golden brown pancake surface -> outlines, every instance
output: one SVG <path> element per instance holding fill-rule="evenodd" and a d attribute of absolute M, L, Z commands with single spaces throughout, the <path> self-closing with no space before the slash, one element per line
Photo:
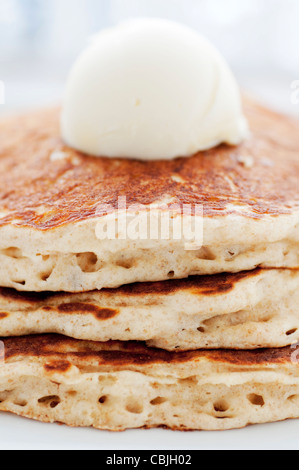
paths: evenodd
<path fill-rule="evenodd" d="M 111 296 L 120 295 L 139 298 L 152 294 L 156 296 L 163 295 L 161 296 L 170 295 L 178 291 L 183 292 L 189 292 L 195 295 L 217 295 L 223 293 L 232 291 L 237 284 L 243 280 L 253 278 L 259 275 L 263 270 L 258 268 L 252 271 L 243 271 L 239 273 L 224 273 L 208 276 L 194 276 L 184 279 L 176 279 L 168 281 L 141 283 L 135 283 L 122 286 L 116 289 L 101 289 L 102 293 Z M 58 293 L 48 292 L 23 292 L 12 289 L 0 287 L 0 299 L 7 300 L 22 304 L 31 305 L 42 303 L 46 303 L 47 301 L 67 297 L 67 294 L 59 292 Z M 68 313 L 66 308 L 63 313 Z M 74 309 L 78 312 L 78 307 Z M 72 311 L 71 307 L 67 310 Z"/>
<path fill-rule="evenodd" d="M 274 113 L 247 101 L 244 109 L 251 125 L 252 136 L 239 147 L 221 146 L 188 158 L 180 158 L 170 161 L 156 161 L 144 162 L 133 160 L 95 158 L 81 154 L 65 146 L 60 137 L 59 122 L 59 110 L 40 111 L 22 117 L 3 120 L 0 125 L 0 211 L 3 215 L 1 225 L 12 223 L 22 226 L 27 226 L 42 230 L 48 230 L 59 226 L 100 216 L 117 208 L 119 196 L 127 196 L 127 206 L 138 203 L 148 206 L 153 203 L 161 204 L 171 198 L 171 204 L 196 204 L 203 205 L 205 217 L 214 217 L 233 213 L 239 208 L 245 217 L 261 218 L 267 214 L 273 215 L 288 214 L 299 208 L 299 141 L 298 122 Z M 65 152 L 65 158 L 59 160 L 51 158 L 54 152 Z M 243 164 L 249 158 L 252 165 Z M 110 208 L 102 206 L 109 204 Z"/>
<path fill-rule="evenodd" d="M 219 350 L 201 350 L 176 353 L 147 347 L 144 343 L 134 342 L 109 342 L 101 343 L 77 340 L 53 334 L 19 337 L 1 338 L 5 347 L 5 358 L 8 362 L 21 357 L 35 357 L 44 358 L 51 361 L 51 364 L 69 361 L 78 363 L 87 360 L 97 361 L 99 365 L 107 366 L 112 365 L 119 366 L 140 365 L 166 363 L 171 364 L 192 362 L 203 359 L 224 364 L 251 366 L 255 364 L 259 365 L 291 363 L 294 351 L 292 347 L 272 349 L 263 349 L 247 351 Z"/>

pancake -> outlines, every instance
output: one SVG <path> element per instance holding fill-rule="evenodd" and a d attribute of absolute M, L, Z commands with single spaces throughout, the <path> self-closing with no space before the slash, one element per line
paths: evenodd
<path fill-rule="evenodd" d="M 59 128 L 59 110 L 47 110 L 3 120 L 0 125 L 0 285 L 23 291 L 55 291 L 78 292 L 117 287 L 123 284 L 184 278 L 189 276 L 244 271 L 258 267 L 299 268 L 299 144 L 298 121 L 279 115 L 247 100 L 244 107 L 252 129 L 252 136 L 238 147 L 221 146 L 188 158 L 181 158 L 171 161 L 156 161 L 144 162 L 132 160 L 95 158 L 81 154 L 65 146 L 61 140 Z M 119 208 L 119 197 L 127 199 L 118 218 L 120 224 L 123 220 L 125 207 L 134 218 L 136 213 L 152 209 L 157 218 L 169 208 L 176 220 L 182 219 L 183 206 L 187 205 L 193 218 L 203 223 L 203 241 L 199 235 L 190 249 L 187 234 L 177 239 L 170 235 L 156 239 L 134 239 L 115 233 L 116 239 L 102 239 L 100 235 Z M 142 209 L 133 209 L 132 204 L 142 204 Z M 139 232 L 146 231 L 144 225 Z"/>
<path fill-rule="evenodd" d="M 299 270 L 257 270 L 235 274 L 223 274 L 190 278 L 186 280 L 177 280 L 129 285 L 118 289 L 95 291 L 80 294 L 24 293 L 4 288 L 0 289 L 0 336 L 21 336 L 30 334 L 57 333 L 83 340 L 102 341 L 117 340 L 128 341 L 133 340 L 146 341 L 149 346 L 170 350 L 192 350 L 200 348 L 218 348 L 249 349 L 286 346 L 299 341 L 299 315 L 298 311 L 299 299 Z"/>
<path fill-rule="evenodd" d="M 263 423 L 299 417 L 299 371 L 296 351 L 291 348 L 233 352 L 222 350 L 188 352 L 179 354 L 147 348 L 141 343 L 96 343 L 73 340 L 60 336 L 43 336 L 4 339 L 6 360 L 0 367 L 0 410 L 46 422 L 59 422 L 74 426 L 92 426 L 100 429 L 120 431 L 130 428 L 154 427 L 163 426 L 176 430 L 221 430 L 244 427 L 249 424 Z"/>

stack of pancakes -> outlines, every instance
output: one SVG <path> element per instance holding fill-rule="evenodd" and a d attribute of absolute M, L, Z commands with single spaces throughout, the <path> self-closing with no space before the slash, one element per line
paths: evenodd
<path fill-rule="evenodd" d="M 59 110 L 52 110 L 2 121 L 0 128 L 0 328 L 4 357 L 0 369 L 0 409 L 43 421 L 113 430 L 131 428 L 164 426 L 174 429 L 231 429 L 251 424 L 299 417 L 299 370 L 296 344 L 299 339 L 299 145 L 298 122 L 281 116 L 248 101 L 245 106 L 252 132 L 251 138 L 238 147 L 221 146 L 188 158 L 156 162 L 95 158 L 81 154 L 64 146 L 59 133 Z M 127 206 L 138 203 L 162 213 L 166 204 L 197 205 L 203 207 L 203 245 L 197 249 L 187 250 L 183 240 L 162 240 L 98 239 L 96 227 L 117 210 L 118 199 L 125 196 Z"/>

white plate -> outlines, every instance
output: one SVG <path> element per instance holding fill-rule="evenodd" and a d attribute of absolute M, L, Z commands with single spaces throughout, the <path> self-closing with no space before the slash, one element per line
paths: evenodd
<path fill-rule="evenodd" d="M 104 432 L 91 429 L 74 429 L 63 426 L 39 423 L 7 414 L 0 414 L 0 450 L 112 450 L 216 450 L 254 450 L 280 450 L 299 450 L 299 424 L 298 420 L 259 426 L 252 426 L 245 429 L 225 432 L 191 432 L 183 433 L 164 430 L 152 430 L 148 431 L 140 430 L 117 433 Z"/>

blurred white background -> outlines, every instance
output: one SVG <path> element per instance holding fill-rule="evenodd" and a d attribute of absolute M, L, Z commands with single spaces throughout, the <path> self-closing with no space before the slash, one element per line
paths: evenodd
<path fill-rule="evenodd" d="M 243 89 L 276 108 L 291 113 L 299 115 L 299 105 L 291 104 L 291 83 L 295 80 L 299 80 L 299 56 L 298 52 L 299 36 L 298 20 L 299 16 L 299 0 L 0 0 L 0 80 L 6 84 L 6 103 L 0 106 L 0 112 L 22 109 L 60 102 L 68 71 L 73 61 L 80 51 L 85 47 L 89 37 L 104 27 L 113 25 L 127 18 L 142 16 L 159 17 L 174 19 L 193 27 L 206 36 L 219 48 L 231 65 Z"/>

